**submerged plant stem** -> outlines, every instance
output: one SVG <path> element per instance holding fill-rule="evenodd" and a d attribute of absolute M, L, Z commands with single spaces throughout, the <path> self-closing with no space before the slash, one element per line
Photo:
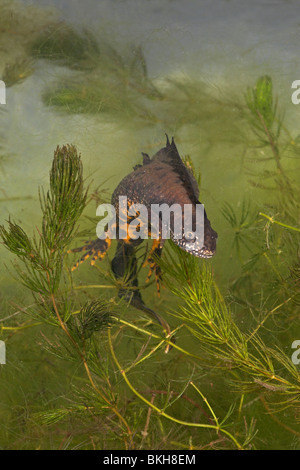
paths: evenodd
<path fill-rule="evenodd" d="M 124 379 L 131 391 L 149 407 L 155 411 L 161 416 L 171 421 L 181 425 L 191 427 L 195 427 L 207 429 L 212 429 L 218 432 L 222 432 L 231 439 L 239 450 L 243 450 L 242 446 L 232 434 L 218 425 L 207 424 L 199 423 L 195 423 L 181 420 L 166 413 L 161 409 L 160 409 L 136 390 L 129 380 L 124 369 L 121 366 L 116 356 L 113 346 L 111 338 L 110 330 L 108 330 L 108 335 L 109 345 L 112 357 L 116 365 Z"/>
<path fill-rule="evenodd" d="M 264 217 L 270 221 L 272 223 L 274 223 L 281 226 L 286 228 L 292 230 L 299 232 L 300 232 L 300 229 L 283 223 L 275 220 L 274 219 L 272 216 L 269 216 L 261 212 L 259 212 L 259 215 Z"/>
<path fill-rule="evenodd" d="M 51 298 L 55 312 L 61 327 L 71 342 L 75 347 L 82 361 L 91 385 L 95 392 L 100 395 L 102 399 L 106 402 L 109 407 L 116 415 L 126 428 L 130 438 L 131 448 L 134 448 L 132 433 L 130 428 L 127 422 L 123 416 L 119 412 L 110 402 L 103 393 L 96 385 L 93 379 L 88 365 L 86 359 L 84 355 L 81 351 L 78 345 L 68 330 L 59 313 L 54 296 L 55 295 L 51 294 Z"/>
<path fill-rule="evenodd" d="M 263 319 L 251 333 L 247 339 L 247 341 L 251 340 L 256 334 L 257 332 L 263 325 L 268 318 L 280 308 L 288 303 L 293 297 L 290 297 L 290 298 L 286 300 L 279 305 L 278 305 L 267 313 L 265 317 Z"/>
<path fill-rule="evenodd" d="M 142 333 L 152 337 L 153 338 L 157 339 L 162 340 L 162 337 L 137 326 L 125 320 L 115 317 L 113 317 L 114 320 L 130 327 Z M 201 361 L 205 360 L 199 356 L 188 351 L 182 348 L 175 343 L 166 338 L 163 338 L 163 341 L 174 348 L 175 349 L 190 357 L 192 357 Z"/>

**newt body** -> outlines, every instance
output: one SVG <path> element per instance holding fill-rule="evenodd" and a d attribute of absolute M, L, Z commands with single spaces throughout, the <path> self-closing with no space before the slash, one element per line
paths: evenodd
<path fill-rule="evenodd" d="M 118 219 L 120 209 L 119 204 L 119 196 L 127 196 L 127 210 L 134 204 L 143 204 L 147 209 L 150 222 L 151 208 L 153 204 L 166 204 L 170 207 L 174 204 L 179 204 L 183 209 L 186 204 L 192 205 L 193 225 L 195 221 L 195 208 L 199 201 L 199 189 L 196 181 L 191 171 L 185 166 L 180 157 L 173 138 L 171 144 L 167 136 L 166 146 L 160 150 L 151 158 L 143 152 L 143 164 L 135 166 L 133 171 L 122 180 L 112 194 L 112 204 L 115 208 Z M 162 324 L 161 319 L 151 310 L 144 305 L 138 288 L 137 273 L 137 261 L 135 257 L 135 248 L 143 242 L 143 238 L 133 239 L 129 238 L 123 239 L 118 238 L 118 225 L 117 232 L 118 243 L 115 255 L 112 261 L 112 270 L 116 278 L 121 279 L 127 272 L 127 285 L 129 289 L 122 289 L 119 295 L 127 297 L 131 296 L 131 301 L 136 307 L 151 313 Z M 212 228 L 204 210 L 204 238 L 200 244 L 198 237 L 192 237 L 184 233 L 179 239 L 174 239 L 175 220 L 171 213 L 170 224 L 170 235 L 174 242 L 184 250 L 197 257 L 208 258 L 212 257 L 216 251 L 217 234 Z M 95 263 L 96 259 L 103 258 L 110 245 L 109 230 L 106 239 L 98 239 L 89 243 L 83 247 L 71 251 L 79 251 L 86 250 L 85 254 L 73 269 L 91 255 L 92 257 L 91 265 Z M 162 227 L 160 224 L 158 239 L 154 241 L 152 251 L 156 256 L 160 256 L 165 240 L 162 236 Z M 150 265 L 155 273 L 159 288 L 160 269 L 151 259 Z M 149 235 L 152 228 L 149 226 Z"/>

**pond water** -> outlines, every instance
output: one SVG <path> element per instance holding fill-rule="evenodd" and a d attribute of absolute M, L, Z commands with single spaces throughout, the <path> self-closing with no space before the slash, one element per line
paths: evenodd
<path fill-rule="evenodd" d="M 254 84 L 257 76 L 271 74 L 282 109 L 285 113 L 285 123 L 291 132 L 297 132 L 299 108 L 291 103 L 291 82 L 297 79 L 299 26 L 298 19 L 299 3 L 295 1 L 261 1 L 257 2 L 235 1 L 189 1 L 188 6 L 182 1 L 85 1 L 60 1 L 48 1 L 22 2 L 45 9 L 54 10 L 59 18 L 72 25 L 91 29 L 95 35 L 103 35 L 114 44 L 121 47 L 123 42 L 141 45 L 145 56 L 149 77 L 159 84 L 169 77 L 199 80 L 209 85 L 211 94 L 222 100 L 241 99 L 246 87 Z M 51 86 L 60 75 L 64 81 L 61 67 L 50 66 L 41 60 L 33 74 L 23 82 L 8 89 L 5 111 L 1 116 L 1 125 L 5 148 L 11 154 L 5 160 L 1 174 L 2 194 L 9 199 L 1 204 L 1 212 L 5 219 L 12 213 L 29 228 L 37 212 L 37 186 L 46 183 L 53 152 L 57 144 L 74 143 L 82 154 L 86 176 L 92 174 L 95 184 L 109 179 L 109 190 L 137 163 L 141 151 L 155 152 L 164 143 L 164 132 L 174 134 L 181 154 L 190 154 L 202 171 L 203 190 L 209 191 L 203 202 L 207 205 L 212 218 L 219 218 L 213 204 L 221 206 L 223 201 L 238 203 L 242 197 L 251 191 L 241 170 L 241 148 L 237 148 L 236 141 L 232 146 L 224 143 L 225 129 L 220 128 L 222 122 L 210 120 L 209 139 L 214 141 L 208 152 L 204 126 L 198 125 L 198 135 L 191 136 L 188 127 L 173 124 L 168 130 L 163 124 L 131 130 L 117 120 L 108 122 L 104 116 L 72 115 L 62 114 L 44 105 L 40 97 L 46 85 Z M 9 198 L 21 198 L 17 202 Z"/>
<path fill-rule="evenodd" d="M 171 96 L 165 109 L 163 101 L 148 107 L 157 118 L 150 121 L 137 118 L 123 109 L 125 117 L 119 118 L 118 113 L 77 113 L 46 104 L 43 95 L 46 90 L 54 90 L 57 85 L 72 84 L 72 79 L 82 72 L 45 59 L 35 60 L 33 74 L 7 88 L 6 105 L 0 105 L 0 134 L 3 156 L 0 162 L 0 205 L 1 223 L 11 217 L 30 234 L 40 222 L 38 187 L 43 186 L 47 188 L 51 163 L 56 146 L 73 142 L 81 153 L 85 176 L 92 181 L 92 187 L 103 186 L 110 195 L 116 185 L 140 161 L 142 150 L 152 155 L 165 144 L 165 132 L 175 137 L 179 152 L 183 156 L 188 154 L 201 172 L 201 199 L 204 203 L 213 227 L 219 234 L 217 254 L 211 261 L 218 282 L 225 289 L 239 267 L 232 249 L 232 232 L 221 213 L 224 202 L 230 203 L 238 211 L 245 199 L 250 200 L 254 211 L 261 211 L 266 197 L 272 202 L 274 195 L 266 194 L 249 182 L 256 167 L 255 159 L 249 163 L 245 150 L 249 141 L 249 130 L 240 119 L 239 108 L 242 104 L 247 87 L 253 87 L 258 76 L 267 75 L 272 77 L 274 90 L 286 127 L 295 140 L 299 132 L 300 107 L 291 103 L 292 82 L 300 78 L 299 61 L 300 5 L 297 0 L 258 1 L 220 0 L 213 2 L 206 0 L 155 0 L 71 1 L 23 0 L 22 6 L 35 6 L 38 12 L 53 11 L 56 18 L 79 31 L 90 31 L 101 45 L 103 38 L 122 54 L 128 45 L 134 47 L 141 46 L 147 68 L 147 75 L 158 91 L 168 90 L 173 80 L 186 85 L 189 95 L 186 105 L 176 105 L 176 87 L 173 88 L 174 107 Z M 5 302 L 15 299 L 18 289 L 1 262 L 0 272 L 1 294 Z M 284 161 L 287 171 L 295 177 L 300 176 L 298 159 L 288 158 Z M 8 264 L 13 257 L 1 247 L 1 260 Z M 89 207 L 88 215 L 95 216 L 96 205 Z M 268 162 L 259 166 L 259 172 L 268 168 Z M 15 16 L 20 9 L 16 3 Z M 210 96 L 214 104 L 210 108 Z M 199 115 L 195 113 L 199 104 Z M 114 90 L 114 76 L 111 83 Z"/>

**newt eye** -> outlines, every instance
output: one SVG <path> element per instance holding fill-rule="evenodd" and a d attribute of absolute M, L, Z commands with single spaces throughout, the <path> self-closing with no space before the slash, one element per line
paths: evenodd
<path fill-rule="evenodd" d="M 191 242 L 195 240 L 195 236 L 193 232 L 186 232 L 184 233 L 184 237 L 187 241 Z"/>

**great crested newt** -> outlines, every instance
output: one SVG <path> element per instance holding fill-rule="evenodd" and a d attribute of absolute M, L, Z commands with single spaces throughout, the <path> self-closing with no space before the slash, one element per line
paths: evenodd
<path fill-rule="evenodd" d="M 174 204 L 179 204 L 183 209 L 185 204 L 192 205 L 193 212 L 199 202 L 199 190 L 196 180 L 191 171 L 183 162 L 179 154 L 173 138 L 170 143 L 167 135 L 166 146 L 160 149 L 151 159 L 147 153 L 142 153 L 143 163 L 135 166 L 132 172 L 123 178 L 114 191 L 112 197 L 111 202 L 115 209 L 117 226 L 114 226 L 118 241 L 115 254 L 111 264 L 112 271 L 117 280 L 126 277 L 126 288 L 120 290 L 119 295 L 129 300 L 133 306 L 146 312 L 152 316 L 166 329 L 166 323 L 153 311 L 145 305 L 138 289 L 137 270 L 137 260 L 135 254 L 136 247 L 143 242 L 143 238 L 119 238 L 118 224 L 120 208 L 119 206 L 120 196 L 127 197 L 127 210 L 134 204 L 143 204 L 147 209 L 150 218 L 152 204 L 166 204 L 170 207 Z M 191 238 L 190 234 L 183 233 L 180 238 L 174 238 L 174 217 L 170 219 L 170 238 L 182 249 L 194 256 L 204 258 L 211 258 L 216 253 L 216 242 L 218 235 L 213 229 L 204 209 L 204 235 L 200 242 L 197 236 Z M 70 250 L 74 252 L 86 251 L 84 255 L 76 264 L 73 269 L 88 258 L 92 257 L 91 264 L 104 257 L 111 244 L 110 232 L 108 228 L 105 238 L 92 241 L 81 247 Z M 149 256 L 150 271 L 147 280 L 154 271 L 157 285 L 159 291 L 160 273 L 159 265 L 153 260 L 161 255 L 165 240 L 162 235 L 162 227 L 160 227 Z M 149 226 L 149 236 L 152 228 Z"/>

